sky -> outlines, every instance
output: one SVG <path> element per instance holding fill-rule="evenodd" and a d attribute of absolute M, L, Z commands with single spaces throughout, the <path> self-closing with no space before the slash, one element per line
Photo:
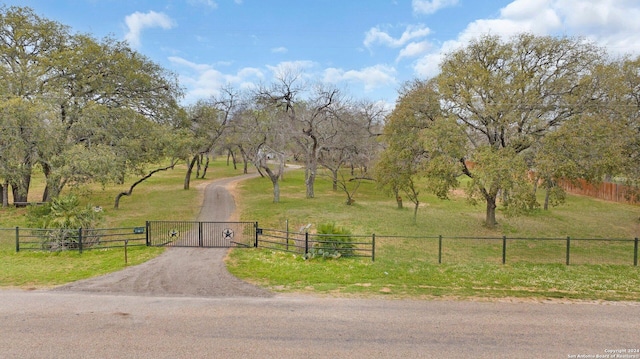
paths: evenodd
<path fill-rule="evenodd" d="M 0 4 L 31 7 L 39 16 L 70 26 L 72 32 L 89 34 L 98 40 L 107 36 L 128 42 L 131 47 L 168 70 L 177 74 L 186 94 L 182 103 L 187 104 L 216 95 L 224 85 L 244 90 L 269 83 L 286 68 L 296 70 L 308 81 L 329 83 L 341 88 L 350 97 L 382 102 L 392 108 L 402 83 L 415 79 L 426 79 L 436 75 L 443 55 L 466 45 L 471 40 L 487 34 L 508 38 L 522 32 L 544 35 L 581 37 L 603 47 L 613 56 L 640 56 L 640 0 L 54 0 L 3 0 Z"/>

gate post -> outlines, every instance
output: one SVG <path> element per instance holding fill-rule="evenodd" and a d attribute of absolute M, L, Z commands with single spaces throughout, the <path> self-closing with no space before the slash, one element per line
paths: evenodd
<path fill-rule="evenodd" d="M 568 266 L 570 263 L 570 238 L 571 237 L 567 236 L 566 243 L 566 265 Z"/>
<path fill-rule="evenodd" d="M 504 265 L 506 262 L 506 253 L 507 237 L 505 236 L 503 236 L 502 241 L 503 239 L 502 254 L 502 264 Z"/>
<path fill-rule="evenodd" d="M 16 252 L 19 252 L 20 248 L 19 241 L 19 228 L 20 227 L 16 226 L 16 231 L 15 229 L 16 237 Z"/>
<path fill-rule="evenodd" d="M 372 234 L 372 243 L 371 258 L 372 262 L 375 261 L 375 246 L 376 238 L 375 234 L 376 233 Z"/>
<path fill-rule="evenodd" d="M 259 237 L 260 231 L 258 227 L 258 223 L 257 220 L 254 224 L 255 233 L 254 248 L 257 248 L 259 243 Z"/>
<path fill-rule="evenodd" d="M 308 232 L 305 232 L 305 255 L 308 254 L 309 250 L 309 236 Z"/>
<path fill-rule="evenodd" d="M 202 228 L 203 222 L 199 221 L 201 222 L 198 222 L 198 247 L 203 247 L 203 232 Z"/>
<path fill-rule="evenodd" d="M 146 228 L 145 233 L 146 231 L 145 236 L 146 246 L 149 247 L 150 245 L 150 238 L 149 233 L 150 225 L 150 221 L 146 221 L 145 226 Z"/>

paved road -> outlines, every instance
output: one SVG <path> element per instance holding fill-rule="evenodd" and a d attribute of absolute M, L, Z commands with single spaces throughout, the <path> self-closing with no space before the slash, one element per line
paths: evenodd
<path fill-rule="evenodd" d="M 566 358 L 572 355 L 605 355 L 607 350 L 640 348 L 639 316 L 640 306 L 628 304 L 553 304 L 451 301 L 399 301 L 319 298 L 304 296 L 277 296 L 269 298 L 199 298 L 99 295 L 82 293 L 0 291 L 0 357 L 5 358 L 273 358 Z"/>

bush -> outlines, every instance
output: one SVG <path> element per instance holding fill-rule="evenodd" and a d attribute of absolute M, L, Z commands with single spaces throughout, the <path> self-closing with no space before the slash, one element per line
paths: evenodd
<path fill-rule="evenodd" d="M 79 200 L 74 196 L 65 196 L 56 198 L 51 201 L 41 206 L 30 207 L 27 213 L 28 221 L 28 225 L 33 228 L 44 229 L 45 231 L 38 230 L 37 233 L 41 238 L 42 248 L 52 250 L 60 250 L 77 248 L 78 244 L 78 228 L 88 229 L 93 228 L 102 220 L 103 216 L 102 212 L 89 205 L 85 207 L 80 206 Z"/>
<path fill-rule="evenodd" d="M 319 257 L 326 258 L 338 258 L 342 256 L 353 256 L 355 253 L 355 245 L 351 236 L 351 232 L 345 228 L 336 226 L 335 223 L 326 223 L 318 226 L 317 239 L 315 244 L 303 258 L 308 259 Z"/>

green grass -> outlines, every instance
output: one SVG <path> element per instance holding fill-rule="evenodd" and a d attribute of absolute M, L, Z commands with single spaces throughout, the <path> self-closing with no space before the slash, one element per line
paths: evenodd
<path fill-rule="evenodd" d="M 228 269 L 237 276 L 277 292 L 307 292 L 322 295 L 401 298 L 564 298 L 586 300 L 640 300 L 640 268 L 631 266 L 628 242 L 572 242 L 572 265 L 565 266 L 565 241 L 509 241 L 507 245 L 507 265 L 501 265 L 501 241 L 477 240 L 472 244 L 468 241 L 445 238 L 459 236 L 491 237 L 598 238 L 618 238 L 631 239 L 640 235 L 640 207 L 594 200 L 586 197 L 570 196 L 564 206 L 522 217 L 508 217 L 498 212 L 498 228 L 488 229 L 482 225 L 484 208 L 471 206 L 459 194 L 444 202 L 428 195 L 422 196 L 417 221 L 413 221 L 411 203 L 405 199 L 405 209 L 398 210 L 393 199 L 379 193 L 374 183 L 366 182 L 359 188 L 354 206 L 345 206 L 345 194 L 332 191 L 329 180 L 321 176 L 316 185 L 316 199 L 306 199 L 302 170 L 287 173 L 281 184 L 281 202 L 274 205 L 270 180 L 262 177 L 239 183 L 237 204 L 242 220 L 258 221 L 261 227 L 295 230 L 310 223 L 312 232 L 321 223 L 333 222 L 357 235 L 376 233 L 377 237 L 376 259 L 303 260 L 300 255 L 259 249 L 233 250 L 228 259 Z M 25 209 L 0 209 L 0 228 L 9 228 L 0 232 L 0 286 L 27 288 L 48 287 L 124 268 L 124 249 L 61 253 L 15 252 L 13 227 L 24 226 Z M 118 210 L 112 209 L 115 195 L 129 186 L 133 179 L 121 186 L 91 187 L 80 192 L 86 202 L 104 207 L 106 216 L 105 227 L 138 226 L 149 220 L 192 220 L 197 215 L 201 201 L 197 191 L 182 191 L 185 168 L 181 166 L 172 171 L 159 173 L 136 188 L 132 197 L 124 197 Z M 234 170 L 217 160 L 209 171 L 207 180 L 192 180 L 192 189 L 214 178 L 241 175 L 241 169 Z M 136 248 L 129 252 L 130 265 L 147 260 L 163 251 L 156 248 Z M 445 235 L 442 265 L 437 262 L 437 235 Z M 434 237 L 429 240 L 383 237 L 392 235 Z"/>
<path fill-rule="evenodd" d="M 640 269 L 633 266 L 633 242 L 571 241 L 571 266 L 566 266 L 566 237 L 581 238 L 618 238 L 630 240 L 640 235 L 640 207 L 606 202 L 585 197 L 569 196 L 566 205 L 525 216 L 510 217 L 498 212 L 498 227 L 490 229 L 483 226 L 483 206 L 470 206 L 464 197 L 457 195 L 443 201 L 431 196 L 422 196 L 417 221 L 413 222 L 412 208 L 397 209 L 394 200 L 380 194 L 372 183 L 364 183 L 357 194 L 355 205 L 346 207 L 344 194 L 332 191 L 328 181 L 321 177 L 316 186 L 316 198 L 306 200 L 302 172 L 289 172 L 281 185 L 281 202 L 276 204 L 272 203 L 271 184 L 262 178 L 240 183 L 242 220 L 259 220 L 261 228 L 285 229 L 287 221 L 291 231 L 312 223 L 311 231 L 320 223 L 332 222 L 345 227 L 355 234 L 376 234 L 376 260 L 360 259 L 316 260 L 304 261 L 300 255 L 262 250 L 233 250 L 227 266 L 235 275 L 275 291 L 286 292 L 306 291 L 325 295 L 413 297 L 513 297 L 562 298 L 592 300 L 640 300 Z M 502 265 L 502 240 L 452 239 L 447 237 L 487 237 L 500 238 L 504 235 L 508 237 L 559 238 L 539 241 L 507 240 L 507 265 Z M 443 235 L 443 264 L 438 264 L 438 235 Z M 420 236 L 432 239 L 394 238 L 383 236 Z"/>
<path fill-rule="evenodd" d="M 506 265 L 483 263 L 435 264 L 419 260 L 410 261 L 391 258 L 382 258 L 373 262 L 361 259 L 317 260 L 304 261 L 299 255 L 258 249 L 233 250 L 228 265 L 233 274 L 276 292 L 298 292 L 337 296 L 360 297 L 421 298 L 558 298 L 580 300 L 613 300 L 640 301 L 640 271 L 634 267 L 615 265 L 592 265 L 566 266 L 562 264 L 542 264 L 519 263 Z"/>
<path fill-rule="evenodd" d="M 85 251 L 81 254 L 74 251 L 56 252 L 52 253 L 44 252 L 30 252 L 0 251 L 0 285 L 4 287 L 14 287 L 26 289 L 37 288 L 45 288 L 120 270 L 126 268 L 124 253 L 124 248 Z M 162 253 L 164 249 L 153 247 L 128 247 L 127 252 L 127 265 L 134 265 L 142 263 Z"/>
<path fill-rule="evenodd" d="M 182 190 L 186 168 L 183 164 L 172 170 L 159 172 L 135 188 L 132 195 L 123 197 L 118 210 L 114 209 L 115 196 L 120 192 L 126 190 L 138 178 L 128 178 L 125 184 L 103 187 L 96 185 L 66 190 L 78 194 L 84 203 L 103 207 L 105 220 L 100 227 L 106 228 L 144 226 L 146 220 L 194 220 L 199 212 L 202 199 L 202 192 L 195 189 L 217 178 L 227 177 L 241 174 L 241 168 L 235 170 L 223 161 L 216 161 L 210 164 L 206 179 L 191 179 L 191 191 Z M 54 286 L 119 270 L 125 267 L 123 248 L 99 250 L 86 250 L 81 254 L 69 251 L 55 253 L 23 251 L 15 253 L 15 226 L 26 227 L 26 208 L 0 208 L 0 287 L 37 288 Z M 163 248 L 130 247 L 127 254 L 129 265 L 139 264 L 156 256 L 163 252 Z M 39 201 L 44 188 L 42 174 L 36 173 L 33 180 L 33 191 L 30 196 L 29 201 Z"/>

